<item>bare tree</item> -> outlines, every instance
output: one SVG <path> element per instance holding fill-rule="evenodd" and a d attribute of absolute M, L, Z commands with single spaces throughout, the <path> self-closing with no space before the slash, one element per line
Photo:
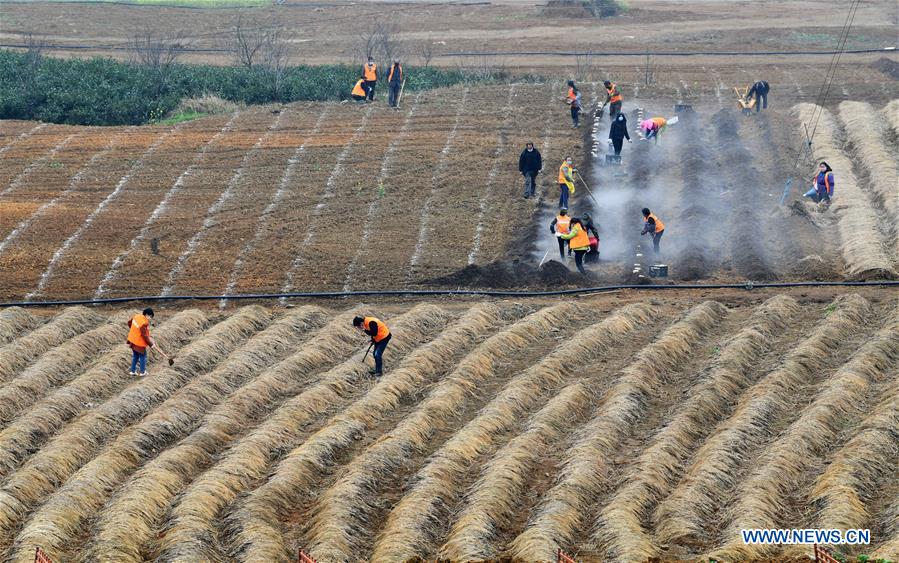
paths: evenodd
<path fill-rule="evenodd" d="M 280 100 L 283 93 L 284 79 L 291 55 L 290 43 L 278 10 L 273 8 L 266 18 L 248 19 L 242 13 L 237 16 L 229 40 L 229 47 L 236 62 L 240 65 L 259 72 L 270 89 L 274 99 Z"/>
<path fill-rule="evenodd" d="M 579 82 L 586 82 L 592 80 L 594 71 L 594 56 L 590 50 L 590 46 L 586 45 L 584 47 L 584 52 L 580 52 L 576 54 L 575 59 L 576 64 L 575 79 Z"/>
<path fill-rule="evenodd" d="M 177 31 L 170 33 L 158 34 L 151 30 L 143 30 L 135 33 L 131 36 L 129 47 L 130 57 L 130 63 L 144 66 L 151 70 L 156 80 L 156 88 L 161 91 L 166 89 L 168 85 L 168 79 L 172 69 L 178 59 L 185 51 L 188 45 L 184 31 Z"/>
<path fill-rule="evenodd" d="M 257 27 L 250 25 L 245 21 L 243 13 L 239 13 L 233 26 L 230 41 L 230 48 L 236 62 L 241 66 L 248 68 L 252 68 L 258 61 L 258 54 L 266 40 L 264 28 Z"/>
<path fill-rule="evenodd" d="M 368 31 L 360 37 L 357 51 L 364 62 L 371 56 L 383 68 L 388 68 L 394 59 L 404 57 L 406 48 L 403 42 L 399 37 L 400 33 L 399 26 L 394 22 L 386 22 L 378 19 Z"/>
<path fill-rule="evenodd" d="M 434 43 L 431 37 L 429 36 L 425 39 L 420 40 L 417 44 L 417 53 L 419 62 L 422 67 L 429 67 L 434 55 Z"/>
<path fill-rule="evenodd" d="M 654 83 L 655 66 L 652 60 L 651 54 L 648 50 L 645 55 L 644 76 L 644 86 L 650 86 Z"/>

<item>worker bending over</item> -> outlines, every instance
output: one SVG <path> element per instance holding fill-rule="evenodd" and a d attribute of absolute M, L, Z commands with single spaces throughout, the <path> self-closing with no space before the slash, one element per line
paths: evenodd
<path fill-rule="evenodd" d="M 391 66 L 388 77 L 388 102 L 390 107 L 397 107 L 403 80 L 403 70 L 398 58 L 395 58 L 392 66 Z"/>
<path fill-rule="evenodd" d="M 606 103 L 609 104 L 609 112 L 610 118 L 614 119 L 620 113 L 623 100 L 623 98 L 616 84 L 608 80 L 604 81 L 604 85 L 607 91 L 607 96 Z"/>
<path fill-rule="evenodd" d="M 759 112 L 763 105 L 764 109 L 767 109 L 767 97 L 769 90 L 769 84 L 765 81 L 756 81 L 747 92 L 746 98 L 747 102 L 754 96 L 756 99 L 756 112 Z"/>
<path fill-rule="evenodd" d="M 581 108 L 581 95 L 573 80 L 568 80 L 568 90 L 565 102 L 570 106 L 570 110 L 573 128 L 577 128 L 579 125 L 579 115 Z"/>
<path fill-rule="evenodd" d="M 575 194 L 574 174 L 578 171 L 573 166 L 572 158 L 568 155 L 560 166 L 558 180 L 560 189 L 559 208 L 568 208 L 569 197 Z"/>
<path fill-rule="evenodd" d="M 824 202 L 829 205 L 832 197 L 835 183 L 832 168 L 823 160 L 819 165 L 819 169 L 816 175 L 812 179 L 812 188 L 804 194 L 804 197 L 809 197 L 816 203 Z"/>
<path fill-rule="evenodd" d="M 363 65 L 361 78 L 365 81 L 363 85 L 367 93 L 367 97 L 369 101 L 374 101 L 374 94 L 376 85 L 378 78 L 377 66 L 374 61 L 373 57 L 369 56 L 367 63 Z"/>
<path fill-rule="evenodd" d="M 391 333 L 386 324 L 378 319 L 370 316 L 362 317 L 356 316 L 353 320 L 353 326 L 360 330 L 371 338 L 371 342 L 374 347 L 372 354 L 375 361 L 375 367 L 371 372 L 372 376 L 379 377 L 382 375 L 382 356 L 391 337 Z"/>
<path fill-rule="evenodd" d="M 658 138 L 665 129 L 667 125 L 667 120 L 662 117 L 654 117 L 654 118 L 643 120 L 640 125 L 644 135 L 644 140 L 654 139 L 656 144 L 658 142 Z"/>
<path fill-rule="evenodd" d="M 588 213 L 584 213 L 581 218 L 581 222 L 589 236 L 589 249 L 585 257 L 585 262 L 599 262 L 599 237 L 597 229 L 592 220 L 592 218 Z"/>
<path fill-rule="evenodd" d="M 647 208 L 643 208 L 642 211 L 644 226 L 641 235 L 652 234 L 654 251 L 657 255 L 660 251 L 660 240 L 664 232 L 665 227 L 663 222 L 657 217 Z"/>
<path fill-rule="evenodd" d="M 364 86 L 364 79 L 360 78 L 356 83 L 354 87 L 351 92 L 351 98 L 357 102 L 365 102 L 367 97 L 367 92 Z"/>
<path fill-rule="evenodd" d="M 550 226 L 550 232 L 557 237 L 561 262 L 565 263 L 565 246 L 567 241 L 562 236 L 569 233 L 570 229 L 571 219 L 566 208 L 561 208 L 557 217 L 556 215 Z"/>
<path fill-rule="evenodd" d="M 149 329 L 150 322 L 154 315 L 152 308 L 146 308 L 140 313 L 135 315 L 128 321 L 129 333 L 127 339 L 127 343 L 132 350 L 132 361 L 129 375 L 134 376 L 147 376 L 146 365 L 147 349 L 156 345 L 150 334 Z"/>
<path fill-rule="evenodd" d="M 574 217 L 571 221 L 570 233 L 561 235 L 561 238 L 568 241 L 570 249 L 574 252 L 575 256 L 576 267 L 580 273 L 586 275 L 587 273 L 584 268 L 583 263 L 585 254 L 588 252 L 590 246 L 588 234 L 580 219 Z"/>

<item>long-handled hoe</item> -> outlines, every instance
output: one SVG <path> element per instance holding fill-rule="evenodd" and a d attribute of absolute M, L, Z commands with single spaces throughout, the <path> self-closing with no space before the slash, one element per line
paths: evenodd
<path fill-rule="evenodd" d="M 590 197 L 597 205 L 598 207 L 599 203 L 594 197 L 592 192 L 580 174 L 577 175 L 578 179 L 579 178 L 586 189 Z"/>
<path fill-rule="evenodd" d="M 171 357 L 166 354 L 157 344 L 152 349 L 156 350 L 165 357 L 168 361 L 169 366 L 173 366 L 174 364 L 174 358 Z"/>
<path fill-rule="evenodd" d="M 372 341 L 369 346 L 364 356 L 363 355 L 362 363 L 365 363 L 365 361 L 374 344 Z"/>

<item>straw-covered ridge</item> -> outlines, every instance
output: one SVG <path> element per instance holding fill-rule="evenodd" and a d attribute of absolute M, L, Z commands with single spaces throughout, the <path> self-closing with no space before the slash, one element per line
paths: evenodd
<path fill-rule="evenodd" d="M 899 560 L 899 495 L 892 498 L 883 499 L 886 506 L 883 520 L 886 524 L 884 528 L 885 536 L 883 540 L 876 540 L 881 544 L 872 552 L 872 559 L 879 560 L 895 561 Z M 893 399 L 890 404 L 893 412 L 892 429 L 899 428 L 899 411 L 897 407 L 899 403 L 899 387 L 894 387 Z M 894 434 L 893 439 L 894 447 L 892 451 L 893 461 L 899 457 L 899 437 Z"/>
<path fill-rule="evenodd" d="M 22 414 L 0 433 L 0 475 L 6 475 L 40 447 L 43 442 L 55 434 L 65 423 L 85 410 L 92 408 L 93 404 L 116 393 L 126 384 L 135 381 L 128 373 L 130 358 L 129 349 L 123 343 L 121 348 L 107 353 L 89 369 L 67 384 L 57 389 Z M 206 315 L 197 310 L 188 310 L 179 313 L 156 328 L 153 333 L 154 337 L 165 350 L 175 353 L 188 341 L 205 328 L 207 323 Z M 0 508 L 0 530 L 4 517 L 3 512 Z M 0 491 L 0 507 L 4 494 Z"/>
<path fill-rule="evenodd" d="M 6 382 L 19 374 L 22 369 L 42 354 L 65 342 L 86 330 L 96 327 L 105 320 L 99 315 L 83 306 L 68 308 L 48 322 L 0 348 L 0 383 Z"/>
<path fill-rule="evenodd" d="M 751 475 L 741 482 L 736 502 L 730 511 L 730 525 L 723 537 L 729 539 L 722 548 L 713 550 L 713 557 L 717 559 L 746 559 L 771 555 L 775 546 L 745 545 L 740 541 L 740 529 L 785 527 L 793 523 L 789 502 L 802 475 L 822 462 L 821 455 L 835 445 L 842 429 L 853 426 L 861 417 L 865 399 L 875 384 L 882 383 L 899 358 L 899 317 L 895 317 L 852 356 L 850 360 L 825 382 L 814 400 L 789 427 L 757 458 Z"/>
<path fill-rule="evenodd" d="M 402 559 L 435 551 L 437 542 L 445 531 L 444 524 L 463 493 L 463 478 L 476 460 L 492 451 L 502 437 L 513 430 L 567 381 L 576 376 L 579 370 L 602 358 L 614 347 L 651 319 L 658 321 L 649 305 L 637 304 L 628 306 L 600 322 L 579 330 L 539 362 L 513 378 L 495 398 L 433 455 L 416 477 L 414 486 L 392 510 L 374 548 L 373 560 Z"/>
<path fill-rule="evenodd" d="M 201 426 L 176 446 L 166 450 L 139 470 L 107 505 L 101 514 L 97 533 L 89 551 L 89 559 L 113 561 L 141 559 L 150 547 L 171 501 L 231 438 L 244 427 L 251 412 L 262 412 L 265 408 L 251 401 L 260 395 L 255 392 L 257 381 L 274 388 L 276 381 L 258 375 L 293 352 L 300 343 L 307 343 L 299 354 L 311 362 L 318 360 L 324 348 L 339 354 L 341 347 L 339 340 L 326 335 L 341 334 L 348 343 L 353 335 L 348 328 L 352 313 L 335 316 L 323 331 L 315 331 L 328 320 L 328 313 L 316 307 L 303 307 L 285 316 L 257 335 L 213 371 L 171 398 L 140 424 L 123 435 L 114 447 L 122 452 L 139 451 L 143 457 Z M 281 381 L 280 391 L 287 393 L 290 386 Z M 212 407 L 227 396 L 227 400 L 216 407 Z"/>
<path fill-rule="evenodd" d="M 638 458 L 631 473 L 601 513 L 596 534 L 597 543 L 603 547 L 610 558 L 622 560 L 642 560 L 658 555 L 659 549 L 653 543 L 647 524 L 653 508 L 675 484 L 691 455 L 717 422 L 725 417 L 741 392 L 750 385 L 759 360 L 767 353 L 789 324 L 797 321 L 800 306 L 793 298 L 777 295 L 756 308 L 743 328 L 726 343 L 712 360 L 702 379 L 690 392 L 686 400 Z"/>
<path fill-rule="evenodd" d="M 453 358 L 475 345 L 496 328 L 501 318 L 501 310 L 493 304 L 481 304 L 474 306 L 435 339 L 417 349 L 404 359 L 400 366 L 390 371 L 361 399 L 331 419 L 329 423 L 286 456 L 279 464 L 275 473 L 267 483 L 252 493 L 232 519 L 235 547 L 242 559 L 251 561 L 276 560 L 287 556 L 288 552 L 278 520 L 297 504 L 319 480 L 321 476 L 337 465 L 339 457 L 349 446 L 424 385 L 433 381 L 452 367 Z"/>
<path fill-rule="evenodd" d="M 577 305 L 567 303 L 541 309 L 489 338 L 462 359 L 452 373 L 443 379 L 417 408 L 391 431 L 352 460 L 339 480 L 320 495 L 314 510 L 308 541 L 309 550 L 324 560 L 348 560 L 358 556 L 363 545 L 370 539 L 373 532 L 373 516 L 381 510 L 379 492 L 392 483 L 411 457 L 425 452 L 436 429 L 445 427 L 448 420 L 457 419 L 467 400 L 477 395 L 480 386 L 497 376 L 503 367 L 538 341 L 544 339 L 561 320 L 576 318 L 581 314 Z"/>
<path fill-rule="evenodd" d="M 306 431 L 307 425 L 354 394 L 368 377 L 369 367 L 362 362 L 364 351 L 359 351 L 343 363 L 324 374 L 319 381 L 285 403 L 258 427 L 241 439 L 208 471 L 189 488 L 173 511 L 173 522 L 171 530 L 166 539 L 162 559 L 195 560 L 209 560 L 217 557 L 210 533 L 214 530 L 223 509 L 251 486 L 253 482 L 265 476 L 271 465 L 284 451 L 296 446 Z M 449 313 L 432 305 L 421 304 L 389 322 L 393 336 L 387 361 L 394 361 L 435 336 L 451 318 Z M 361 337 L 357 342 L 364 346 Z"/>
<path fill-rule="evenodd" d="M 20 336 L 34 329 L 40 325 L 40 321 L 30 313 L 21 307 L 11 307 L 0 310 L 0 346 L 5 345 Z"/>
<path fill-rule="evenodd" d="M 886 250 L 887 246 L 879 228 L 877 215 L 869 197 L 861 188 L 852 170 L 852 163 L 842 149 L 843 143 L 838 125 L 828 110 L 806 103 L 796 105 L 794 109 L 802 123 L 811 123 L 813 112 L 820 109 L 818 128 L 813 144 L 813 152 L 816 160 L 826 160 L 834 170 L 836 183 L 834 204 L 830 209 L 836 214 L 841 243 L 841 252 L 851 278 L 858 279 L 892 279 L 896 277 L 896 269 Z"/>
<path fill-rule="evenodd" d="M 33 550 L 31 542 L 40 543 L 45 550 L 62 549 L 71 541 L 61 530 L 65 528 L 77 531 L 81 522 L 102 506 L 103 481 L 97 473 L 114 467 L 94 461 L 71 480 L 66 481 L 79 467 L 91 460 L 101 446 L 114 437 L 126 426 L 146 415 L 152 407 L 164 400 L 199 374 L 208 371 L 250 336 L 269 322 L 271 314 L 263 308 L 255 306 L 244 308 L 211 328 L 181 350 L 175 368 L 161 367 L 156 369 L 151 376 L 138 380 L 117 396 L 103 403 L 74 422 L 30 459 L 6 484 L 4 489 L 16 493 L 18 510 L 31 508 L 53 490 L 56 484 L 63 483 L 61 490 L 51 497 L 31 520 L 17 540 L 20 549 Z M 89 486 L 89 490 L 80 499 L 78 483 Z M 43 535 L 58 538 L 58 543 L 41 539 Z"/>
<path fill-rule="evenodd" d="M 126 314 L 114 316 L 108 323 L 74 337 L 44 354 L 15 378 L 0 388 L 0 426 L 7 424 L 23 410 L 55 388 L 71 380 L 97 358 L 116 346 L 120 348 L 123 340 L 124 323 L 127 318 Z"/>
<path fill-rule="evenodd" d="M 707 301 L 687 311 L 683 318 L 668 328 L 655 340 L 640 351 L 634 361 L 623 369 L 615 384 L 604 396 L 594 410 L 594 418 L 581 432 L 567 455 L 557 481 L 537 507 L 526 528 L 509 546 L 513 556 L 529 560 L 551 560 L 558 548 L 569 549 L 577 534 L 587 529 L 586 510 L 609 485 L 613 454 L 645 411 L 649 400 L 659 388 L 694 351 L 696 344 L 725 318 L 729 310 L 718 302 Z"/>
<path fill-rule="evenodd" d="M 878 118 L 877 113 L 869 103 L 855 101 L 843 101 L 839 107 L 839 115 L 848 139 L 855 148 L 855 161 L 861 164 L 866 171 L 871 188 L 885 210 L 889 220 L 889 224 L 883 224 L 881 229 L 888 239 L 892 239 L 894 253 L 899 243 L 896 230 L 899 226 L 899 172 L 897 169 L 896 155 L 890 153 L 885 144 L 888 134 L 888 125 Z M 899 256 L 893 256 L 896 261 Z"/>
<path fill-rule="evenodd" d="M 891 128 L 894 136 L 899 137 L 899 100 L 891 100 L 884 108 L 881 113 L 884 117 Z"/>
<path fill-rule="evenodd" d="M 825 311 L 826 316 L 811 333 L 790 352 L 779 367 L 767 375 L 742 395 L 732 415 L 718 426 L 710 437 L 695 454 L 690 466 L 681 482 L 659 506 L 655 514 L 657 540 L 665 543 L 703 540 L 707 533 L 706 524 L 719 516 L 721 504 L 735 487 L 739 469 L 754 459 L 759 447 L 772 437 L 770 424 L 779 417 L 788 415 L 790 406 L 801 391 L 821 378 L 833 358 L 851 337 L 859 331 L 870 318 L 871 307 L 868 301 L 854 293 L 836 299 Z"/>

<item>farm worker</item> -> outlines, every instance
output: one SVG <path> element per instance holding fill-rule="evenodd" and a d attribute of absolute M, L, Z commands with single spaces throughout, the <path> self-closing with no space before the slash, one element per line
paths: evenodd
<path fill-rule="evenodd" d="M 374 61 L 373 57 L 369 56 L 367 63 L 363 65 L 362 74 L 361 78 L 364 80 L 364 87 L 367 93 L 367 96 L 370 101 L 374 101 L 374 95 L 376 83 L 378 78 L 377 67 Z"/>
<path fill-rule="evenodd" d="M 616 115 L 620 114 L 623 98 L 616 84 L 608 80 L 604 81 L 604 85 L 607 91 L 607 96 L 606 103 L 610 104 L 609 111 L 610 118 L 615 118 Z"/>
<path fill-rule="evenodd" d="M 567 156 L 560 167 L 558 179 L 560 190 L 560 194 L 559 205 L 560 209 L 568 207 L 569 196 L 573 196 L 575 192 L 574 175 L 578 170 L 573 167 L 572 158 Z"/>
<path fill-rule="evenodd" d="M 398 58 L 394 60 L 389 72 L 388 79 L 388 102 L 390 107 L 397 107 L 400 92 L 403 80 L 403 71 L 399 60 Z"/>
<path fill-rule="evenodd" d="M 589 250 L 585 257 L 585 261 L 590 262 L 599 262 L 599 237 L 597 229 L 592 220 L 592 218 L 588 213 L 584 213 L 581 218 L 582 225 L 583 225 L 589 236 L 590 249 Z"/>
<path fill-rule="evenodd" d="M 565 101 L 570 107 L 570 111 L 573 125 L 573 129 L 579 127 L 579 113 L 581 109 L 581 95 L 573 80 L 568 80 L 568 91 Z"/>
<path fill-rule="evenodd" d="M 819 165 L 819 169 L 817 174 L 812 179 L 813 184 L 811 189 L 803 195 L 809 197 L 816 203 L 825 202 L 830 203 L 833 193 L 835 183 L 832 168 L 823 160 Z"/>
<path fill-rule="evenodd" d="M 656 143 L 658 143 L 658 137 L 665 129 L 667 125 L 667 119 L 660 117 L 654 117 L 656 118 L 647 119 L 641 122 L 640 126 L 643 131 L 645 141 L 654 138 Z"/>
<path fill-rule="evenodd" d="M 382 376 L 382 356 L 391 337 L 391 333 L 386 324 L 382 321 L 374 317 L 369 316 L 363 317 L 356 316 L 353 320 L 353 326 L 370 336 L 374 348 L 372 354 L 375 361 L 375 368 L 370 373 L 376 377 Z"/>
<path fill-rule="evenodd" d="M 149 328 L 150 322 L 154 315 L 152 308 L 146 308 L 139 314 L 134 315 L 128 322 L 129 332 L 127 339 L 127 343 L 132 350 L 132 358 L 131 367 L 129 375 L 145 376 L 147 374 L 146 369 L 146 363 L 147 349 L 156 345 L 150 335 Z M 140 371 L 137 371 L 139 365 Z"/>
<path fill-rule="evenodd" d="M 656 254 L 660 253 L 660 240 L 664 232 L 665 227 L 663 222 L 657 217 L 647 208 L 643 208 L 642 211 L 644 226 L 641 235 L 648 234 L 646 233 L 652 234 L 653 240 L 653 247 Z"/>
<path fill-rule="evenodd" d="M 565 259 L 565 250 L 566 240 L 561 237 L 569 232 L 570 230 L 571 219 L 566 208 L 562 208 L 557 216 L 555 217 L 550 225 L 550 232 L 557 237 L 561 261 L 564 263 Z"/>
<path fill-rule="evenodd" d="M 611 125 L 609 136 L 609 143 L 613 145 L 615 155 L 620 157 L 620 155 L 625 137 L 630 144 L 631 140 L 627 128 L 627 120 L 625 114 L 619 113 Z"/>
<path fill-rule="evenodd" d="M 527 199 L 535 194 L 536 176 L 541 171 L 543 166 L 541 154 L 534 146 L 533 141 L 528 141 L 525 148 L 520 155 L 518 168 L 524 179 L 524 198 Z"/>
<path fill-rule="evenodd" d="M 767 95 L 769 91 L 769 84 L 765 81 L 756 81 L 747 92 L 746 99 L 747 103 L 754 95 L 756 99 L 756 112 L 759 112 L 763 103 L 766 110 L 767 106 Z"/>
<path fill-rule="evenodd" d="M 571 221 L 571 229 L 569 233 L 561 235 L 561 238 L 569 241 L 569 247 L 574 251 L 576 266 L 580 273 L 586 275 L 586 272 L 583 266 L 584 257 L 590 248 L 589 237 L 587 232 L 580 219 L 574 217 Z"/>
<path fill-rule="evenodd" d="M 364 84 L 364 80 L 360 78 L 356 83 L 351 93 L 351 97 L 358 102 L 362 102 L 366 100 L 366 96 L 367 94 L 363 84 Z"/>

